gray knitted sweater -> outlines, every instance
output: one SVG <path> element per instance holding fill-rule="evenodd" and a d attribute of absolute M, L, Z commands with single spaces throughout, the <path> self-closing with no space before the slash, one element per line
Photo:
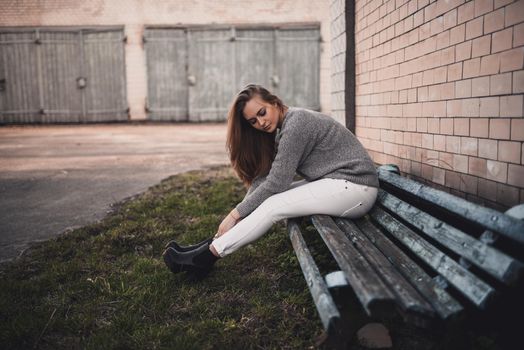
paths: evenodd
<path fill-rule="evenodd" d="M 277 152 L 268 175 L 264 177 L 259 177 L 254 180 L 243 201 L 236 206 L 241 217 L 247 216 L 265 200 L 272 195 L 285 191 L 289 188 L 296 174 L 298 174 L 308 181 L 312 181 L 323 178 L 344 179 L 359 184 L 375 187 L 379 187 L 379 182 L 374 164 L 367 152 L 355 136 L 345 127 L 330 117 L 321 113 L 306 109 L 294 107 L 289 107 L 286 113 L 281 127 L 276 136 Z"/>

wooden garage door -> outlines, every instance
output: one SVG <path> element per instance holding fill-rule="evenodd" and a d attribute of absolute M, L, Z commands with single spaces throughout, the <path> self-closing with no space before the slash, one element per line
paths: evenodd
<path fill-rule="evenodd" d="M 184 29 L 146 29 L 144 36 L 148 82 L 147 109 L 148 117 L 153 120 L 171 120 L 178 121 L 187 120 L 188 110 L 188 88 L 186 67 L 188 58 L 187 51 L 187 31 Z"/>
<path fill-rule="evenodd" d="M 83 116 L 82 105 L 82 90 L 77 87 L 77 79 L 82 75 L 81 70 L 80 53 L 81 47 L 79 35 L 78 31 L 65 32 L 50 32 L 44 31 L 40 33 L 40 45 L 38 45 L 41 63 L 41 73 L 42 79 L 41 92 L 43 97 L 42 104 L 43 111 L 42 122 L 77 122 L 81 121 Z"/>
<path fill-rule="evenodd" d="M 237 92 L 249 83 L 255 83 L 266 87 L 274 91 L 276 86 L 272 85 L 272 82 L 275 77 L 275 30 L 271 29 L 237 29 L 235 39 L 235 59 L 234 69 L 236 86 L 234 91 Z M 235 97 L 231 95 L 230 99 Z"/>
<path fill-rule="evenodd" d="M 148 68 L 148 115 L 150 119 L 202 121 L 226 121 L 229 106 L 237 92 L 248 83 L 255 83 L 263 85 L 281 97 L 287 105 L 304 107 L 319 110 L 320 42 L 320 32 L 318 27 L 294 28 L 225 28 L 186 28 L 185 39 L 181 29 L 157 28 L 148 28 L 145 35 L 147 64 Z"/>
<path fill-rule="evenodd" d="M 189 41 L 189 61 L 188 76 L 191 83 L 189 86 L 189 120 L 194 121 L 213 121 L 224 120 L 234 88 L 233 61 L 234 57 L 232 49 L 231 34 L 231 29 L 218 29 L 214 30 L 194 30 L 190 32 Z"/>
<path fill-rule="evenodd" d="M 84 108 L 85 112 L 83 120 L 92 122 L 101 121 L 126 121 L 128 117 L 126 90 L 125 68 L 124 35 L 122 30 L 101 31 L 93 30 L 82 31 L 83 55 L 83 74 L 86 78 L 86 85 L 84 89 Z"/>
<path fill-rule="evenodd" d="M 0 123 L 27 123 L 90 122 L 127 120 L 127 105 L 125 89 L 124 38 L 122 29 L 95 29 L 73 28 L 63 29 L 43 28 L 21 30 L 17 29 L 0 32 L 0 58 L 2 65 L 0 72 Z"/>
<path fill-rule="evenodd" d="M 320 34 L 318 29 L 289 29 L 276 31 L 276 63 L 275 68 L 277 72 L 278 86 L 277 91 L 282 100 L 287 104 L 316 110 L 320 110 L 319 90 L 320 84 Z"/>
<path fill-rule="evenodd" d="M 37 34 L 33 31 L 19 31 L 17 32 L 0 32 L 0 123 L 17 123 L 38 122 L 40 118 L 39 77 L 39 73 L 37 69 L 37 60 L 35 40 Z"/>

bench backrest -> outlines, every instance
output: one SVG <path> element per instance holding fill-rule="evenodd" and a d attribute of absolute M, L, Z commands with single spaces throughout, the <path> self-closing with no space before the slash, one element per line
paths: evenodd
<path fill-rule="evenodd" d="M 407 254 L 414 257 L 438 276 L 436 280 L 444 284 L 449 283 L 474 304 L 482 308 L 492 297 L 499 284 L 512 285 L 521 279 L 523 269 L 522 258 L 524 247 L 524 221 L 506 214 L 473 203 L 448 193 L 430 187 L 402 176 L 394 172 L 391 166 L 385 166 L 378 169 L 381 186 L 376 206 L 369 213 L 372 220 L 386 232 L 388 237 L 397 242 Z"/>

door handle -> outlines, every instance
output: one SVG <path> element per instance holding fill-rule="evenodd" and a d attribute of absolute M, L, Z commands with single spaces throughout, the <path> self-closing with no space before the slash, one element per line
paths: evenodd
<path fill-rule="evenodd" d="M 82 89 L 86 87 L 87 83 L 87 78 L 83 77 L 78 77 L 76 80 L 77 84 L 77 88 Z"/>
<path fill-rule="evenodd" d="M 273 87 L 278 87 L 279 85 L 279 77 L 278 75 L 274 75 L 270 77 L 271 81 Z"/>
<path fill-rule="evenodd" d="M 187 81 L 190 86 L 192 86 L 196 85 L 196 77 L 193 75 L 188 75 L 187 77 Z"/>

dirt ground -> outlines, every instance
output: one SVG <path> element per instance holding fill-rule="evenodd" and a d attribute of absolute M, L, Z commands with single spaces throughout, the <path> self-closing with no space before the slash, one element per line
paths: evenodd
<path fill-rule="evenodd" d="M 138 124 L 80 125 L 5 127 L 0 128 L 0 261 L 11 260 L 23 252 L 31 242 L 44 240 L 68 230 L 102 219 L 111 208 L 112 204 L 139 193 L 163 179 L 177 173 L 228 163 L 225 146 L 226 124 Z"/>

